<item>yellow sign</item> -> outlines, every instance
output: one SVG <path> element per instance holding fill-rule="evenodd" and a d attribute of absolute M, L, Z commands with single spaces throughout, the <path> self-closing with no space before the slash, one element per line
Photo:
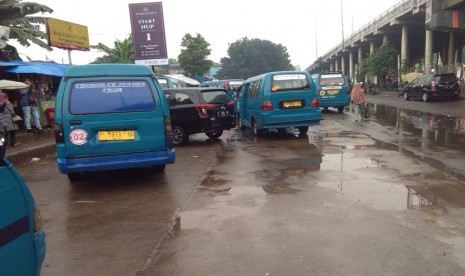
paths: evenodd
<path fill-rule="evenodd" d="M 88 51 L 90 51 L 88 30 L 87 26 L 85 26 L 65 21 L 52 18 L 47 18 L 47 34 L 48 42 L 49 46 L 65 49 Z"/>
<path fill-rule="evenodd" d="M 284 102 L 283 105 L 283 107 L 287 108 L 294 107 L 301 107 L 302 105 L 301 101 L 287 101 L 289 102 Z"/>
<path fill-rule="evenodd" d="M 129 140 L 134 140 L 135 138 L 135 132 L 133 131 L 99 131 L 98 134 L 98 140 L 101 141 L 110 141 Z"/>

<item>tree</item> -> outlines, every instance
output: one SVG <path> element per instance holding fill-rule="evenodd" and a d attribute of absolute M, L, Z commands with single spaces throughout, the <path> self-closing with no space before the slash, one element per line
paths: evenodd
<path fill-rule="evenodd" d="M 123 63 L 127 64 L 134 63 L 135 59 L 134 54 L 133 41 L 130 35 L 130 37 L 123 40 L 115 40 L 113 49 L 99 42 L 97 45 L 92 45 L 91 48 L 96 49 L 101 52 L 105 52 L 105 55 L 96 59 L 93 63 Z"/>
<path fill-rule="evenodd" d="M 26 47 L 30 46 L 31 44 L 35 44 L 50 51 L 53 49 L 42 39 L 46 39 L 46 33 L 40 30 L 40 25 L 45 24 L 47 18 L 38 16 L 29 16 L 39 12 L 44 13 L 51 13 L 54 11 L 47 6 L 32 2 L 22 2 L 19 0 L 0 0 L 0 26 L 5 26 L 10 28 L 9 39 L 17 40 L 20 44 Z M 4 52 L 2 49 L 3 56 L 11 60 L 17 59 L 17 53 L 16 49 L 10 45 L 9 50 Z"/>
<path fill-rule="evenodd" d="M 212 61 L 207 59 L 211 52 L 209 48 L 210 44 L 199 34 L 197 33 L 196 37 L 191 36 L 190 34 L 186 34 L 182 39 L 181 46 L 182 47 L 181 52 L 178 56 L 178 60 L 181 67 L 189 77 L 193 77 L 205 74 L 209 70 L 213 63 Z"/>
<path fill-rule="evenodd" d="M 386 75 L 393 71 L 395 67 L 396 61 L 396 50 L 388 44 L 384 44 L 376 50 L 375 50 L 373 54 L 365 59 L 363 61 L 362 65 L 360 69 L 360 79 L 364 79 L 363 76 L 367 75 L 371 77 L 377 76 L 383 78 L 384 80 Z"/>
<path fill-rule="evenodd" d="M 249 39 L 245 37 L 231 44 L 230 45 L 227 52 L 229 57 L 225 57 L 221 58 L 222 68 L 218 75 L 219 78 L 239 78 L 244 79 L 253 76 L 272 71 L 293 70 L 294 69 L 290 62 L 286 47 L 267 40 L 255 39 Z"/>

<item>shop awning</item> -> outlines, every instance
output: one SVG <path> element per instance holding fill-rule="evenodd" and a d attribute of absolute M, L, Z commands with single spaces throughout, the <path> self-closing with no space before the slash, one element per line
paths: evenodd
<path fill-rule="evenodd" d="M 45 62 L 38 62 L 32 61 L 30 62 L 21 62 L 23 63 L 16 62 L 17 64 L 4 70 L 6 72 L 20 74 L 39 74 L 59 77 L 63 76 L 65 72 L 69 66 L 68 65 L 60 64 Z"/>

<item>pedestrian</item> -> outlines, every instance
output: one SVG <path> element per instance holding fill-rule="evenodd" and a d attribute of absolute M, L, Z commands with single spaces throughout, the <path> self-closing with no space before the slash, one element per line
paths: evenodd
<path fill-rule="evenodd" d="M 355 115 L 355 121 L 362 120 L 362 112 L 365 107 L 366 102 L 365 93 L 364 89 L 362 87 L 362 83 L 356 83 L 353 88 L 351 92 L 351 101 Z"/>
<path fill-rule="evenodd" d="M 18 144 L 17 142 L 16 144 L 16 130 L 19 128 L 13 120 L 13 117 L 15 117 L 14 108 L 13 104 L 10 103 L 8 99 L 8 95 L 1 90 L 0 91 L 0 124 L 3 124 L 6 128 L 8 135 L 5 135 L 5 137 L 10 146 L 14 146 Z"/>
<path fill-rule="evenodd" d="M 23 110 L 24 120 L 24 124 L 27 133 L 32 133 L 31 124 L 31 114 L 34 124 L 35 128 L 40 132 L 43 130 L 40 124 L 40 120 L 38 110 L 37 94 L 36 94 L 34 85 L 30 79 L 26 79 L 24 83 L 28 85 L 28 88 L 20 89 L 21 99 L 21 105 Z"/>

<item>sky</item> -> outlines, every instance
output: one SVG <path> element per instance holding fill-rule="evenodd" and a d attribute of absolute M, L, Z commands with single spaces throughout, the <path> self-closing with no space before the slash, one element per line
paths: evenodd
<path fill-rule="evenodd" d="M 217 0 L 166 0 L 162 1 L 168 57 L 177 59 L 180 53 L 182 37 L 188 33 L 194 36 L 198 33 L 203 36 L 210 45 L 211 54 L 208 58 L 217 63 L 222 57 L 226 57 L 229 44 L 243 38 L 268 40 L 286 47 L 292 64 L 299 67 L 303 70 L 314 62 L 318 56 L 322 56 L 341 42 L 343 33 L 346 38 L 403 0 L 290 0 L 282 1 L 240 0 L 231 1 Z M 87 26 L 91 46 L 101 43 L 113 48 L 114 41 L 126 39 L 131 32 L 128 3 L 144 3 L 149 1 L 117 0 L 38 0 L 33 1 L 50 7 L 54 12 L 45 16 Z M 59 63 L 69 63 L 68 51 L 56 48 L 50 52 L 37 46 L 23 47 L 11 40 L 8 42 L 17 48 L 22 59 L 43 60 L 49 59 Z M 73 64 L 88 64 L 104 54 L 95 50 L 89 51 L 72 51 L 71 60 Z"/>

